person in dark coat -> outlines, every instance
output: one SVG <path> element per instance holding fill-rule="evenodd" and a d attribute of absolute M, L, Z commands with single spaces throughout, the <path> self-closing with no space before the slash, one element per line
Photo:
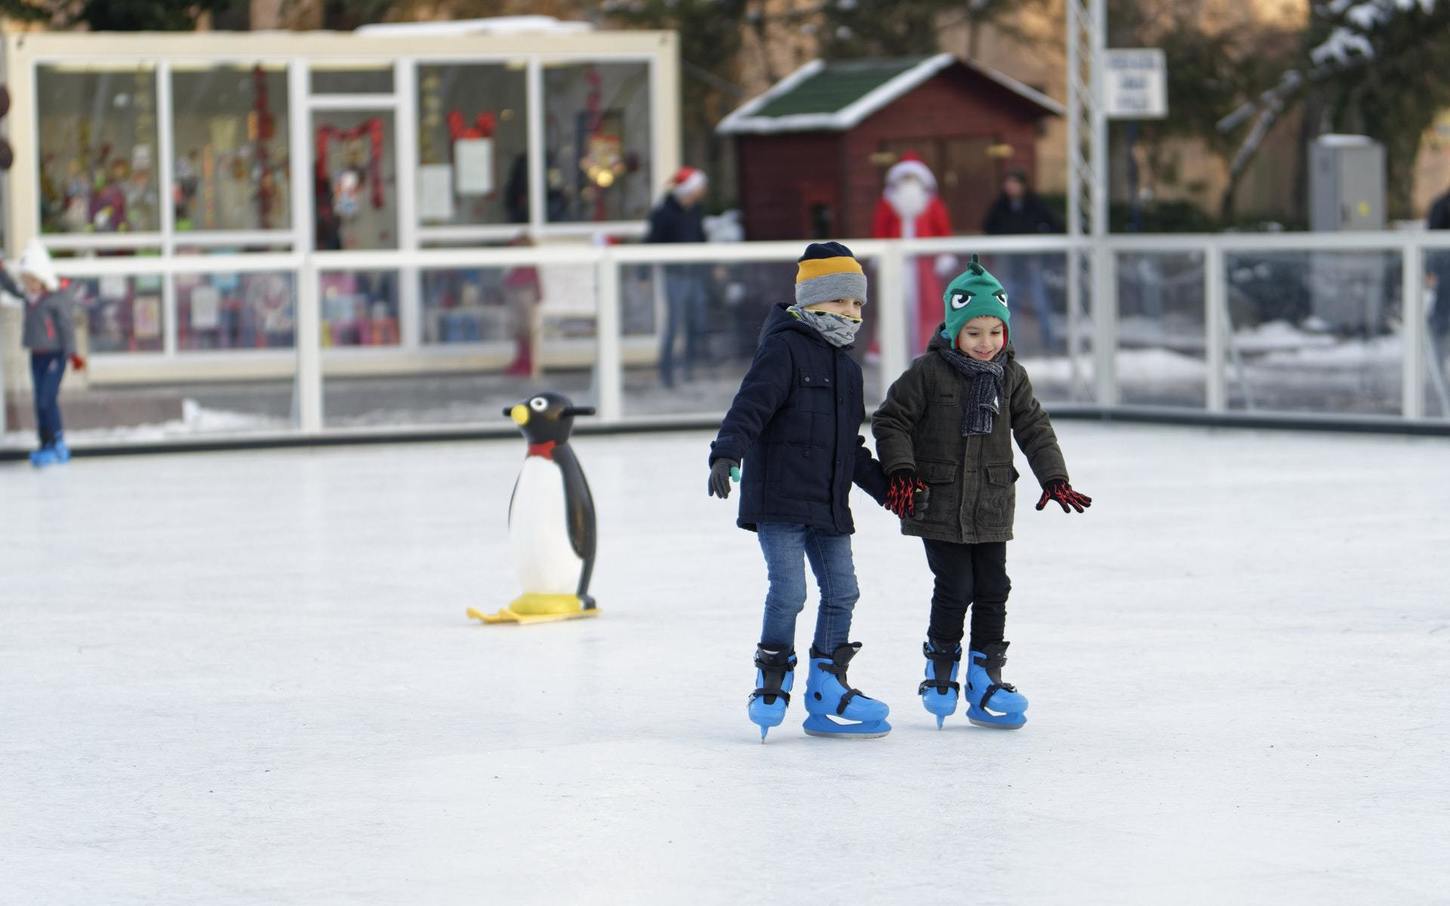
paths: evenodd
<path fill-rule="evenodd" d="M 859 263 L 843 244 L 813 242 L 799 261 L 794 305 L 778 304 L 767 317 L 753 361 L 711 447 L 709 494 L 725 498 L 730 494 L 732 477 L 742 471 L 738 526 L 756 532 L 767 564 L 769 587 L 757 656 L 757 691 L 750 699 L 749 716 L 765 731 L 783 721 L 794 665 L 795 622 L 806 600 L 804 560 L 808 559 L 821 591 L 811 655 L 813 664 L 808 679 L 807 732 L 823 734 L 885 735 L 888 707 L 848 689 L 845 668 L 860 644 L 848 642 L 853 609 L 859 597 L 850 541 L 854 526 L 848 498 L 853 482 L 882 503 L 886 492 L 885 475 L 858 432 L 864 418 L 862 370 L 850 354 L 866 297 L 866 277 Z M 843 725 L 815 712 L 826 703 L 834 716 L 854 723 Z"/>
<path fill-rule="evenodd" d="M 1450 250 L 1427 250 L 1426 256 L 1430 265 L 1429 271 L 1435 276 L 1434 304 L 1429 315 L 1429 327 L 1436 344 L 1437 353 L 1443 358 L 1445 351 L 1445 343 L 1450 334 Z M 1427 228 L 1433 230 L 1450 230 L 1450 191 L 1446 191 L 1433 203 L 1427 218 Z"/>
<path fill-rule="evenodd" d="M 691 263 L 664 265 L 667 312 L 658 368 L 664 387 L 674 387 L 676 367 L 675 351 L 681 336 L 684 341 L 683 374 L 690 381 L 692 368 L 699 359 L 709 290 L 704 265 Z M 651 243 L 701 243 L 706 241 L 700 202 L 706 190 L 707 179 L 702 170 L 683 166 L 672 179 L 670 190 L 650 214 L 648 232 L 644 241 Z"/>
<path fill-rule="evenodd" d="M 1012 538 L 1017 472 L 1012 462 L 1014 436 L 1043 490 L 1037 510 L 1052 500 L 1081 513 L 1092 501 L 1071 488 L 1064 459 L 1048 416 L 1035 397 L 1029 377 L 1006 341 L 1011 317 L 1006 290 L 973 256 L 971 265 L 948 286 L 944 300 L 947 315 L 928 349 L 889 389 L 886 400 L 873 415 L 872 427 L 882 464 L 890 479 L 887 506 L 901 518 L 902 533 L 922 538 L 935 585 L 926 644 L 927 680 L 920 689 L 926 709 L 941 719 L 955 711 L 957 670 L 968 607 L 972 614 L 968 679 L 969 716 L 975 724 L 1020 728 L 1027 701 L 1000 677 L 1008 643 L 1004 639 L 1006 603 L 1011 584 L 1005 570 L 1005 543 Z"/>
<path fill-rule="evenodd" d="M 1057 234 L 1064 232 L 1062 226 L 1054 214 L 1029 187 L 1025 173 L 1013 170 L 1005 178 L 1001 193 L 991 206 L 983 222 L 983 232 L 992 235 Z M 996 265 L 1004 274 L 1016 297 L 1029 303 L 1037 320 L 1044 351 L 1054 351 L 1056 343 L 1050 300 L 1041 274 L 1046 264 L 1045 256 L 1033 254 L 1003 255 Z"/>
<path fill-rule="evenodd" d="M 65 443 L 58 398 L 60 388 L 68 363 L 78 370 L 85 369 L 85 360 L 77 351 L 73 321 L 71 292 L 62 287 L 48 252 L 38 240 L 31 239 L 18 264 L 20 284 L 0 265 L 0 289 L 25 301 L 22 345 L 30 351 L 31 373 L 39 448 L 30 455 L 31 463 L 39 467 L 68 461 L 71 453 Z"/>

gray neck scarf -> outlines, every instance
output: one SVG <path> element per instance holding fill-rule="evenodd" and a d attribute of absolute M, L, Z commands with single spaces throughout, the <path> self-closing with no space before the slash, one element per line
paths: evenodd
<path fill-rule="evenodd" d="M 966 379 L 967 391 L 962 398 L 962 436 L 983 435 L 992 433 L 995 416 L 1001 412 L 1001 400 L 1004 390 L 1004 370 L 1002 354 L 989 362 L 983 362 L 949 348 L 944 347 L 941 351 L 945 360 Z"/>
<path fill-rule="evenodd" d="M 833 346 L 839 348 L 847 346 L 853 343 L 863 322 L 830 312 L 807 310 L 798 303 L 788 309 L 794 316 L 813 327 Z"/>

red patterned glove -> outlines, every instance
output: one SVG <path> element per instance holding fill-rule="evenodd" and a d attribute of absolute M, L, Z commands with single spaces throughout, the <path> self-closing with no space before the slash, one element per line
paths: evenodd
<path fill-rule="evenodd" d="M 890 475 L 885 507 L 899 518 L 906 518 L 917 515 L 917 495 L 925 491 L 927 486 L 918 479 L 916 472 L 912 469 L 900 469 Z"/>
<path fill-rule="evenodd" d="M 1039 512 L 1047 505 L 1048 500 L 1054 500 L 1061 506 L 1064 513 L 1074 509 L 1080 514 L 1091 505 L 1093 499 L 1074 490 L 1067 481 L 1060 480 L 1054 480 L 1044 487 L 1042 494 L 1035 507 Z"/>

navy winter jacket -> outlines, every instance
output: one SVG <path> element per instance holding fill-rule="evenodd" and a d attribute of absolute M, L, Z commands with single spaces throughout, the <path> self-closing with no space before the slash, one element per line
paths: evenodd
<path fill-rule="evenodd" d="M 862 371 L 846 348 L 834 348 L 813 328 L 789 313 L 787 304 L 777 304 L 768 315 L 754 359 L 711 447 L 710 464 L 723 457 L 742 462 L 738 526 L 753 531 L 763 521 L 799 524 L 841 533 L 855 531 L 847 497 L 853 481 L 879 502 L 885 501 L 887 478 L 858 432 L 864 418 Z"/>

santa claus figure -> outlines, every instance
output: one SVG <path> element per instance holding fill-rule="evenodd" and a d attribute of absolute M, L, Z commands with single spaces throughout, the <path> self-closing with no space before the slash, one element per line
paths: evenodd
<path fill-rule="evenodd" d="M 884 190 L 873 214 L 872 238 L 922 238 L 948 236 L 952 234 L 948 213 L 938 194 L 935 177 L 915 152 L 908 151 L 887 171 Z M 956 261 L 951 255 L 936 256 L 916 256 L 905 269 L 904 278 L 909 342 L 912 355 L 924 351 L 940 318 L 943 278 L 954 272 Z"/>

